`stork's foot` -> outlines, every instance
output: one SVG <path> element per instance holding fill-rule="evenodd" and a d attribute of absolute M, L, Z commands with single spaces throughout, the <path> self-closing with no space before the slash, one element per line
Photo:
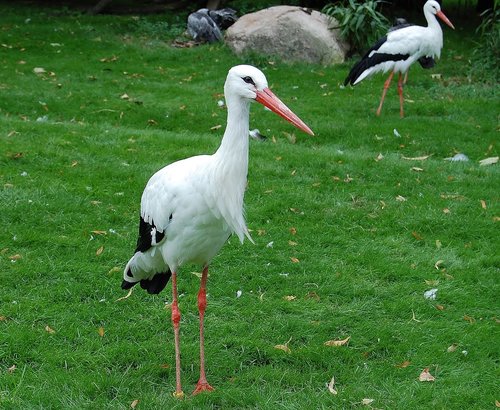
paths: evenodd
<path fill-rule="evenodd" d="M 172 394 L 174 398 L 179 399 L 184 399 L 185 397 L 184 393 L 181 389 L 181 391 L 177 391 L 173 393 Z"/>
<path fill-rule="evenodd" d="M 196 395 L 202 392 L 207 391 L 213 391 L 214 389 L 208 382 L 204 381 L 206 382 L 199 381 L 194 391 L 193 390 L 193 395 Z"/>

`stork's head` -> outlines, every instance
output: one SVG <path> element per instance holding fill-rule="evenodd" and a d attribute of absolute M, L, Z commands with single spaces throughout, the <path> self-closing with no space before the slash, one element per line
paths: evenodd
<path fill-rule="evenodd" d="M 437 1 L 433 0 L 430 0 L 425 3 L 424 8 L 424 13 L 429 12 L 434 15 L 435 15 L 441 19 L 442 21 L 453 29 L 454 29 L 454 27 L 450 20 L 449 20 L 441 10 L 441 6 L 440 5 Z"/>
<path fill-rule="evenodd" d="M 249 65 L 239 65 L 230 69 L 226 81 L 224 89 L 226 98 L 237 96 L 244 99 L 254 100 L 262 104 L 303 131 L 311 135 L 314 135 L 313 131 L 295 114 L 269 89 L 266 77 L 259 69 Z"/>

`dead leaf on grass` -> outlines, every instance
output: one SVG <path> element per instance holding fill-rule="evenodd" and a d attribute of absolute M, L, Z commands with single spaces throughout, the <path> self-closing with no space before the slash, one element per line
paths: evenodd
<path fill-rule="evenodd" d="M 472 324 L 476 321 L 475 320 L 474 318 L 467 315 L 464 315 L 464 320 L 470 322 L 468 323 Z"/>
<path fill-rule="evenodd" d="M 288 346 L 288 345 L 292 339 L 291 337 L 285 344 L 279 344 L 274 346 L 275 349 L 281 350 L 289 354 L 292 352 Z"/>
<path fill-rule="evenodd" d="M 93 233 L 97 235 L 107 235 L 107 231 L 101 230 L 92 230 L 91 233 Z"/>
<path fill-rule="evenodd" d="M 404 202 L 408 200 L 404 197 L 400 195 L 397 195 L 396 198 L 396 200 L 400 202 Z"/>
<path fill-rule="evenodd" d="M 400 368 L 405 368 L 407 367 L 412 363 L 408 360 L 406 360 L 401 363 L 395 365 L 395 367 Z"/>
<path fill-rule="evenodd" d="M 428 155 L 427 155 L 415 157 L 408 157 L 402 156 L 403 159 L 413 161 L 422 161 L 428 159 L 432 154 Z"/>
<path fill-rule="evenodd" d="M 415 239 L 419 241 L 423 240 L 423 238 L 418 232 L 414 231 L 413 230 L 412 235 Z"/>
<path fill-rule="evenodd" d="M 22 256 L 19 254 L 16 254 L 9 256 L 9 259 L 12 261 L 16 261 L 22 259 Z"/>
<path fill-rule="evenodd" d="M 500 402 L 497 400 L 495 400 L 495 406 L 498 408 L 500 408 Z"/>
<path fill-rule="evenodd" d="M 105 332 L 104 328 L 103 327 L 99 327 L 98 329 L 98 333 L 100 337 L 103 337 Z"/>
<path fill-rule="evenodd" d="M 287 301 L 292 301 L 296 300 L 296 296 L 290 295 L 286 296 L 284 296 L 283 299 Z"/>
<path fill-rule="evenodd" d="M 421 373 L 419 376 L 419 381 L 424 382 L 431 382 L 435 381 L 435 377 L 429 372 L 429 368 L 425 368 Z"/>
<path fill-rule="evenodd" d="M 480 200 L 481 206 L 483 209 L 487 209 L 487 206 L 485 201 L 484 200 Z"/>
<path fill-rule="evenodd" d="M 329 392 L 334 395 L 337 395 L 338 393 L 335 386 L 335 378 L 333 375 L 329 383 L 327 383 L 327 387 Z"/>
<path fill-rule="evenodd" d="M 45 327 L 45 331 L 50 334 L 55 334 L 56 332 L 55 330 L 50 327 L 51 326 L 46 325 Z"/>
<path fill-rule="evenodd" d="M 447 350 L 448 353 L 455 352 L 458 347 L 458 344 L 454 343 L 448 347 Z"/>
<path fill-rule="evenodd" d="M 374 402 L 374 399 L 364 398 L 361 402 L 362 405 L 369 406 Z"/>
<path fill-rule="evenodd" d="M 324 345 L 327 346 L 337 346 L 335 347 L 346 345 L 350 339 L 352 337 L 350 336 L 349 336 L 344 339 L 336 340 L 330 340 L 325 342 Z"/>
<path fill-rule="evenodd" d="M 124 296 L 119 298 L 114 302 L 116 302 L 126 299 L 130 297 L 132 293 L 134 288 L 132 287 L 127 294 L 127 295 Z"/>
<path fill-rule="evenodd" d="M 480 166 L 484 166 L 496 164 L 499 160 L 499 157 L 497 156 L 495 157 L 490 157 L 479 161 Z"/>
<path fill-rule="evenodd" d="M 99 247 L 96 251 L 96 256 L 100 256 L 103 252 L 104 250 L 104 246 Z"/>
<path fill-rule="evenodd" d="M 299 259 L 295 257 L 291 257 L 290 259 L 292 262 L 293 263 L 299 263 L 300 261 Z"/>
<path fill-rule="evenodd" d="M 137 398 L 135 401 L 134 399 L 130 405 L 131 408 L 134 409 L 136 408 L 139 402 L 139 401 Z"/>

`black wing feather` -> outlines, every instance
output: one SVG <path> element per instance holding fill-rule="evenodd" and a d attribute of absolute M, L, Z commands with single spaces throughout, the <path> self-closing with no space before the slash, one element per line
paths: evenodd
<path fill-rule="evenodd" d="M 369 49 L 358 63 L 353 66 L 344 82 L 344 86 L 349 84 L 354 85 L 354 83 L 361 74 L 367 69 L 374 66 L 387 61 L 397 61 L 404 60 L 409 58 L 409 54 L 397 54 L 379 53 L 375 52 L 387 41 L 387 36 L 385 36 L 380 39 L 377 42 L 373 47 Z M 371 57 L 370 54 L 375 51 Z"/>

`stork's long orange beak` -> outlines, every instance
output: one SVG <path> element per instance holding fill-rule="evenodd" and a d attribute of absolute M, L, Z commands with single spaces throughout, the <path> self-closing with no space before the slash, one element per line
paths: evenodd
<path fill-rule="evenodd" d="M 442 11 L 438 11 L 436 14 L 443 22 L 453 29 L 455 29 L 455 28 L 451 22 L 445 15 Z"/>
<path fill-rule="evenodd" d="M 294 125 L 294 126 L 311 135 L 314 135 L 313 131 L 295 114 L 268 88 L 266 88 L 261 91 L 257 90 L 257 95 L 255 100 Z"/>

